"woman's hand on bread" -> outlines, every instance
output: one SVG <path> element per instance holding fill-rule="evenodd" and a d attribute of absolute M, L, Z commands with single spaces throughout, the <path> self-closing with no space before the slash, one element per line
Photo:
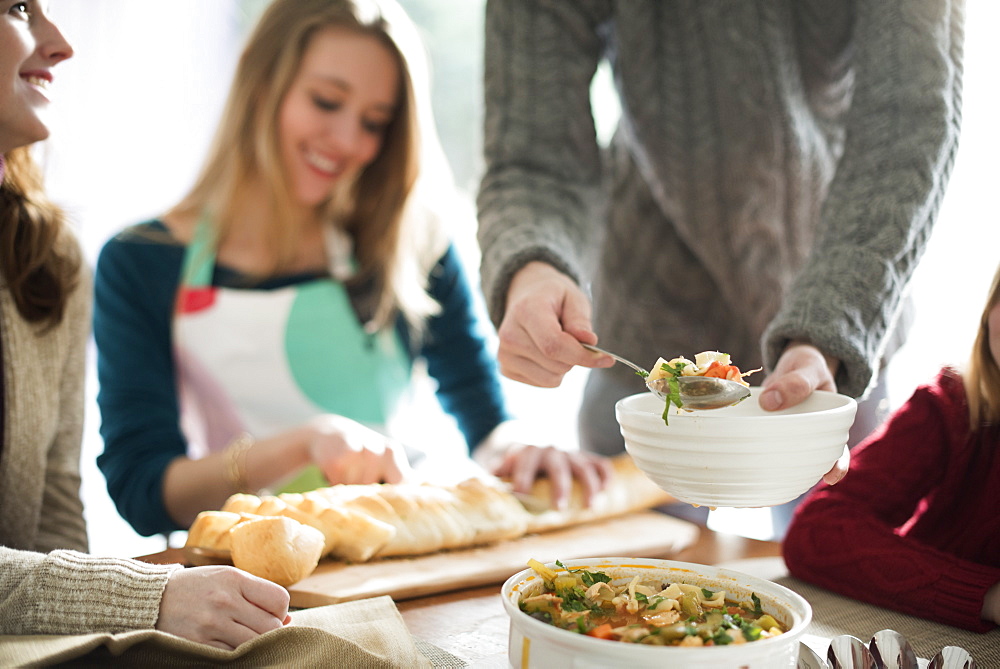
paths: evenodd
<path fill-rule="evenodd" d="M 515 493 L 530 493 L 536 478 L 547 477 L 551 483 L 552 508 L 562 510 L 567 507 L 574 480 L 580 481 L 584 498 L 589 506 L 595 494 L 604 488 L 612 473 L 610 464 L 606 458 L 595 454 L 577 451 L 569 451 L 553 446 L 538 446 L 518 443 L 507 448 L 503 456 L 491 470 L 494 475 L 510 480 Z"/>
<path fill-rule="evenodd" d="M 595 494 L 603 489 L 612 475 L 612 467 L 608 459 L 594 454 L 560 448 L 556 446 L 532 444 L 532 427 L 514 419 L 500 424 L 474 450 L 474 460 L 490 473 L 510 481 L 515 493 L 530 494 L 536 479 L 547 477 L 550 483 L 552 508 L 565 509 L 568 503 L 574 480 L 579 481 L 585 502 L 589 507 Z"/>
<path fill-rule="evenodd" d="M 259 635 L 281 627 L 291 621 L 288 614 L 289 594 L 285 589 L 273 583 L 229 566 L 207 566 L 178 570 L 171 574 L 162 595 L 156 629 L 197 642 L 229 650 Z"/>
<path fill-rule="evenodd" d="M 355 421 L 339 415 L 328 414 L 317 417 L 309 422 L 307 441 L 311 460 L 321 469 L 331 484 L 398 483 L 411 476 L 412 472 L 401 444 Z"/>

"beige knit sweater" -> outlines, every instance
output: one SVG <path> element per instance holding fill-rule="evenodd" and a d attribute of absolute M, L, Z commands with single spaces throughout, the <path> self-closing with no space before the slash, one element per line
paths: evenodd
<path fill-rule="evenodd" d="M 84 411 L 84 384 L 86 351 L 89 334 L 92 289 L 89 271 L 84 269 L 61 325 L 45 332 L 21 318 L 0 273 L 0 342 L 2 346 L 4 402 L 3 443 L 0 452 L 0 634 L 115 632 L 153 627 L 157 619 L 160 599 L 169 574 L 179 566 L 156 566 L 125 559 L 92 557 L 77 551 L 87 551 L 87 537 L 80 495 L 80 452 Z"/>

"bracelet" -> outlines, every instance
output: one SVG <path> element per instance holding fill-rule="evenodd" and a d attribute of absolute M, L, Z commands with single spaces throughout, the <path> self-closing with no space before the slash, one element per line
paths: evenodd
<path fill-rule="evenodd" d="M 248 452 L 255 442 L 251 435 L 244 431 L 225 448 L 224 455 L 226 470 L 226 479 L 232 489 L 239 493 L 247 493 L 252 492 L 248 481 L 246 462 Z"/>

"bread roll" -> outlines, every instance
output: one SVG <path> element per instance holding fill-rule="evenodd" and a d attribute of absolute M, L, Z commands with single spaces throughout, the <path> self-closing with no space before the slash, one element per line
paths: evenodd
<path fill-rule="evenodd" d="M 323 533 L 311 526 L 303 524 L 284 516 L 269 516 L 256 518 L 239 523 L 230 530 L 231 552 L 233 565 L 252 574 L 286 587 L 303 579 L 314 571 L 322 554 L 325 540 Z"/>

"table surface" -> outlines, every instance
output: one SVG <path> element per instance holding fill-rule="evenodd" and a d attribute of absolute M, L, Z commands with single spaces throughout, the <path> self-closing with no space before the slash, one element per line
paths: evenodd
<path fill-rule="evenodd" d="M 507 668 L 507 645 L 509 621 L 501 603 L 499 583 L 397 602 L 397 607 L 414 637 L 427 642 L 463 660 L 467 666 L 485 669 Z M 752 558 L 780 556 L 780 544 L 723 533 L 700 527 L 698 539 L 688 547 L 663 557 L 678 561 L 710 565 Z M 144 556 L 139 559 L 157 563 L 184 562 L 184 555 L 180 549 L 169 549 L 160 553 Z"/>
<path fill-rule="evenodd" d="M 498 585 L 494 585 L 397 602 L 397 606 L 414 637 L 428 642 L 463 660 L 471 667 L 486 669 L 508 668 L 507 647 L 509 620 L 503 608 Z M 715 532 L 702 527 L 697 543 L 668 557 L 673 560 L 711 565 L 719 563 L 751 558 L 780 556 L 780 544 Z"/>
<path fill-rule="evenodd" d="M 781 559 L 780 544 L 714 531 L 702 526 L 697 541 L 685 548 L 663 557 L 678 561 L 709 565 L 719 565 L 783 584 L 797 591 L 813 604 L 813 620 L 802 641 L 824 657 L 831 638 L 842 633 L 868 639 L 876 631 L 887 628 L 899 630 L 910 641 L 921 658 L 928 658 L 945 645 L 961 645 L 971 652 L 981 667 L 1000 667 L 1000 627 L 982 635 L 942 625 L 934 625 L 922 620 L 844 598 L 789 577 Z M 453 664 L 435 664 L 444 667 L 474 667 L 478 669 L 508 669 L 507 652 L 509 622 L 501 601 L 499 583 L 395 602 L 413 637 L 438 648 L 459 661 Z M 183 554 L 178 548 L 139 558 L 152 562 L 184 562 Z M 921 659 L 921 669 L 926 666 L 926 659 Z"/>

